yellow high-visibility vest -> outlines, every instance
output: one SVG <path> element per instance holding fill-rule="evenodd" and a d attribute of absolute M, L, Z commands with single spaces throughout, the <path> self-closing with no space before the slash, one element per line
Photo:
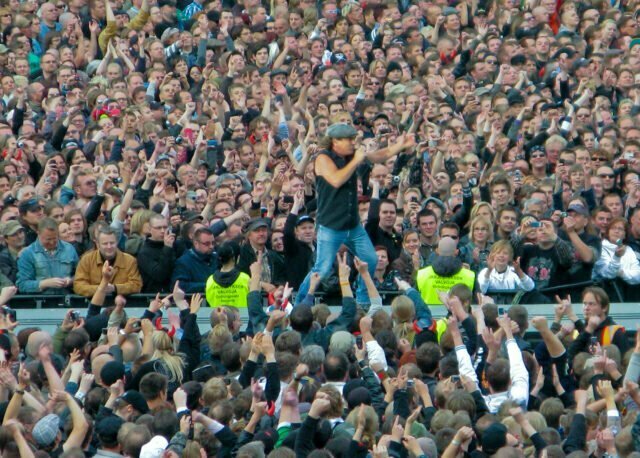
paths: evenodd
<path fill-rule="evenodd" d="M 468 286 L 473 292 L 475 280 L 475 273 L 469 269 L 463 268 L 452 276 L 445 277 L 436 274 L 432 266 L 428 266 L 418 271 L 416 282 L 418 289 L 424 301 L 427 305 L 443 305 L 438 296 L 438 292 L 448 292 L 455 284 L 463 284 Z"/>
<path fill-rule="evenodd" d="M 237 279 L 232 285 L 226 286 L 219 285 L 214 279 L 213 274 L 208 278 L 205 289 L 207 301 L 210 307 L 233 306 L 240 308 L 247 308 L 247 296 L 249 293 L 249 285 L 250 277 L 244 273 L 240 273 Z"/>

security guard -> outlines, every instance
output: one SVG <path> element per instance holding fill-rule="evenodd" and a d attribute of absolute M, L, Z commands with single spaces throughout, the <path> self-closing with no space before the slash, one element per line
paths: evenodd
<path fill-rule="evenodd" d="M 473 292 L 475 284 L 475 273 L 469 269 L 463 267 L 462 262 L 457 256 L 457 252 L 456 241 L 449 237 L 443 237 L 439 242 L 435 257 L 432 265 L 419 270 L 417 274 L 416 284 L 425 303 L 429 305 L 442 305 L 442 302 L 438 296 L 438 292 L 448 292 L 455 284 L 464 284 Z"/>

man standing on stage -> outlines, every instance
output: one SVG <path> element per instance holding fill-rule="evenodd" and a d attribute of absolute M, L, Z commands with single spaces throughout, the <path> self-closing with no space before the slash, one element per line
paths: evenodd
<path fill-rule="evenodd" d="M 374 275 L 377 259 L 374 247 L 360 221 L 358 210 L 357 176 L 355 172 L 360 164 L 366 159 L 372 162 L 383 162 L 396 155 L 404 149 L 416 145 L 413 135 L 400 135 L 394 145 L 366 155 L 363 145 L 356 147 L 356 137 L 358 132 L 349 124 L 340 123 L 331 125 L 327 130 L 326 136 L 320 144 L 321 149 L 315 161 L 315 169 L 318 207 L 316 220 L 318 229 L 317 244 L 317 254 L 315 264 L 303 282 L 298 292 L 299 301 L 304 298 L 308 290 L 311 272 L 319 272 L 322 278 L 328 276 L 331 271 L 335 257 L 343 243 L 352 253 L 368 264 L 371 275 Z M 363 281 L 359 279 L 356 300 L 358 304 L 366 308 L 371 304 Z"/>

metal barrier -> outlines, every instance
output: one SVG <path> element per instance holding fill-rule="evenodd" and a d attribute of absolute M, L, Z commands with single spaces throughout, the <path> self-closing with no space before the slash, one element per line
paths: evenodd
<path fill-rule="evenodd" d="M 19 294 L 12 298 L 9 305 L 13 308 L 17 309 L 68 308 L 77 308 L 79 309 L 87 307 L 90 302 L 90 298 L 73 294 L 65 295 L 53 295 L 41 294 L 39 295 Z M 135 294 L 127 296 L 127 308 L 146 308 L 151 300 L 155 298 L 156 294 Z M 517 291 L 511 290 L 494 290 L 487 293 L 495 299 L 497 304 L 507 304 L 512 302 L 513 298 L 517 295 Z M 538 290 L 536 291 L 543 294 L 554 293 L 563 290 L 581 288 L 590 286 L 594 283 L 590 281 L 565 285 L 555 286 Z M 321 292 L 316 294 L 316 303 L 327 303 L 327 305 L 339 305 L 341 300 L 340 297 L 332 296 L 327 297 Z M 379 292 L 385 305 L 389 305 L 393 299 L 402 293 L 397 291 L 385 290 Z M 187 297 L 192 296 L 187 293 Z"/>

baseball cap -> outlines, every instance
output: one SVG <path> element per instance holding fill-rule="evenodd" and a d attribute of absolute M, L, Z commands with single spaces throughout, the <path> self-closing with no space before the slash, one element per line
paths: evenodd
<path fill-rule="evenodd" d="M 122 395 L 119 399 L 125 402 L 130 405 L 142 414 L 149 413 L 149 408 L 146 401 L 142 395 L 137 391 L 133 390 L 129 390 Z"/>
<path fill-rule="evenodd" d="M 18 208 L 20 214 L 24 214 L 28 212 L 38 211 L 43 208 L 42 207 L 37 199 L 28 199 L 30 200 L 23 201 L 19 204 Z"/>
<path fill-rule="evenodd" d="M 588 216 L 589 214 L 588 209 L 583 205 L 579 203 L 570 204 L 566 211 L 568 212 L 572 211 L 584 216 Z"/>
<path fill-rule="evenodd" d="M 55 440 L 58 434 L 60 425 L 60 418 L 55 414 L 48 414 L 37 422 L 33 428 L 32 432 L 32 436 L 37 445 L 44 447 L 51 445 Z"/>
<path fill-rule="evenodd" d="M 13 220 L 5 223 L 1 226 L 0 227 L 0 235 L 5 236 L 9 236 L 13 235 L 19 231 L 24 229 L 20 223 L 17 221 Z"/>
<path fill-rule="evenodd" d="M 307 215 L 303 215 L 299 217 L 296 223 L 296 227 L 306 222 L 310 222 L 314 224 L 315 224 L 315 221 L 311 216 Z"/>
<path fill-rule="evenodd" d="M 182 213 L 182 220 L 188 222 L 188 221 L 201 220 L 201 221 L 204 219 L 200 213 L 193 211 L 186 211 Z"/>
<path fill-rule="evenodd" d="M 167 439 L 162 436 L 157 435 L 152 438 L 149 442 L 142 446 L 139 456 L 141 458 L 160 458 L 168 445 Z"/>
<path fill-rule="evenodd" d="M 96 425 L 96 432 L 100 443 L 110 446 L 118 443 L 118 433 L 121 427 L 124 423 L 123 419 L 114 415 L 110 415 L 100 420 Z"/>
<path fill-rule="evenodd" d="M 426 208 L 429 203 L 433 203 L 439 207 L 442 211 L 444 213 L 446 212 L 446 208 L 443 202 L 439 199 L 435 197 L 429 197 L 424 203 L 423 208 Z"/>
<path fill-rule="evenodd" d="M 572 66 L 572 68 L 574 72 L 581 68 L 586 67 L 590 65 L 591 61 L 592 60 L 584 58 L 580 58 L 575 60 Z"/>

